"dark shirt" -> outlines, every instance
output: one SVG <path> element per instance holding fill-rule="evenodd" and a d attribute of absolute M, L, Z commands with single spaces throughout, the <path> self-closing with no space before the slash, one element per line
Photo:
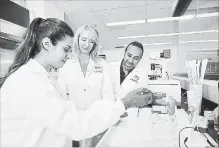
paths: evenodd
<path fill-rule="evenodd" d="M 131 70 L 129 70 L 127 75 L 125 75 L 125 72 L 123 70 L 123 65 L 122 67 L 123 61 L 123 59 L 120 65 L 120 86 L 124 80 L 133 69 Z"/>

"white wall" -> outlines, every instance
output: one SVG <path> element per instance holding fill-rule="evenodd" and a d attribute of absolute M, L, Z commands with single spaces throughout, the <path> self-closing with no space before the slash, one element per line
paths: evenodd
<path fill-rule="evenodd" d="M 64 19 L 67 24 L 71 27 L 74 32 L 75 33 L 77 29 L 77 28 L 71 21 L 69 17 L 65 14 L 64 15 Z"/>
<path fill-rule="evenodd" d="M 178 44 L 178 56 L 179 60 L 178 65 L 179 63 L 178 69 L 178 73 L 187 73 L 186 70 L 185 61 L 187 60 L 198 59 L 202 59 L 206 58 L 209 59 L 209 62 L 219 62 L 219 56 L 216 54 L 219 49 L 218 41 L 219 42 L 218 32 L 210 32 L 212 33 L 203 33 L 194 35 L 180 35 L 179 37 L 179 41 L 195 41 L 212 40 L 216 40 L 213 42 L 208 42 L 188 43 Z M 179 33 L 193 31 L 212 30 L 216 30 L 218 31 L 219 25 L 218 20 L 219 22 L 219 17 L 217 16 L 218 17 L 196 18 L 197 19 L 179 21 Z"/>
<path fill-rule="evenodd" d="M 44 14 L 45 12 L 44 16 L 47 17 L 54 17 L 59 19 L 63 21 L 64 21 L 64 12 L 53 4 L 51 1 L 45 0 L 44 3 L 45 1 L 44 10 Z"/>
<path fill-rule="evenodd" d="M 37 17 L 47 18 L 49 17 L 53 17 L 61 19 L 59 20 L 64 20 L 64 12 L 55 6 L 52 2 L 45 0 L 27 0 L 26 3 L 26 7 L 30 12 L 30 21 Z"/>
<path fill-rule="evenodd" d="M 100 54 L 105 54 L 106 56 L 106 61 L 111 62 L 113 62 L 121 60 L 123 58 L 124 52 L 125 49 L 123 48 L 121 49 L 102 49 L 100 52 Z"/>
<path fill-rule="evenodd" d="M 178 55 L 176 44 L 175 46 L 159 45 L 157 46 L 144 46 L 144 54 L 139 64 L 144 67 L 149 71 L 150 71 L 150 63 L 153 62 L 160 63 L 158 62 L 163 62 L 165 72 L 166 71 L 168 71 L 169 75 L 173 75 L 172 74 L 177 72 L 178 66 L 177 64 L 178 60 Z M 123 59 L 125 48 L 121 48 L 115 49 L 115 48 L 113 49 L 102 49 L 102 52 L 101 50 L 100 54 L 104 54 L 106 55 L 106 59 L 108 62 L 112 62 L 117 61 Z M 163 52 L 163 49 L 171 49 L 171 57 L 168 59 L 164 59 L 161 61 L 151 61 L 150 59 L 150 55 L 155 52 L 159 52 L 157 53 Z"/>

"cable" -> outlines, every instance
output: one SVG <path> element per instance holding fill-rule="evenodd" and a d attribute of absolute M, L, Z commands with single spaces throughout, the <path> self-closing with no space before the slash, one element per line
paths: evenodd
<path fill-rule="evenodd" d="M 199 131 L 196 131 L 203 135 L 206 139 L 208 144 L 212 147 L 219 147 L 219 145 L 213 145 L 209 140 L 206 135 Z M 179 133 L 179 147 L 181 148 L 181 145 L 180 142 L 181 144 L 180 139 L 181 139 L 180 136 L 182 131 L 189 128 L 194 128 L 192 127 L 185 127 L 181 129 Z M 188 138 L 187 136 L 184 140 L 184 144 L 187 148 L 188 146 L 186 144 L 186 143 L 188 139 Z M 217 141 L 216 143 L 218 144 Z M 198 127 L 197 126 L 197 128 L 198 128 Z"/>
<path fill-rule="evenodd" d="M 206 140 L 207 139 L 208 144 L 212 147 L 219 146 L 217 145 L 213 145 L 207 137 L 206 135 L 205 135 L 201 132 L 198 133 L 200 133 L 204 136 L 205 136 Z M 218 144 L 217 141 L 216 143 Z"/>
<path fill-rule="evenodd" d="M 188 148 L 188 145 L 187 147 L 186 143 L 188 139 L 188 137 L 186 137 L 184 141 L 184 145 Z"/>
<path fill-rule="evenodd" d="M 181 148 L 181 143 L 180 145 L 181 142 L 180 141 L 181 137 L 180 139 L 181 132 L 185 129 L 192 128 L 194 127 L 185 127 L 181 129 L 179 133 L 179 147 Z M 184 141 L 185 146 L 188 147 L 186 146 L 186 142 L 188 139 L 188 137 L 186 137 Z M 186 139 L 187 139 L 187 140 L 186 140 Z"/>

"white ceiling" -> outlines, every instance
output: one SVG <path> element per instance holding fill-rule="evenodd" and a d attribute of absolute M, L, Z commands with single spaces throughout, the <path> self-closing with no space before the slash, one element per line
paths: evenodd
<path fill-rule="evenodd" d="M 174 44 L 164 45 L 147 45 L 146 48 L 159 48 L 164 47 L 170 48 L 174 45 L 180 40 L 181 41 L 197 39 L 201 40 L 205 40 L 210 38 L 212 40 L 218 40 L 218 33 L 204 33 L 200 35 L 194 34 L 191 35 L 162 37 L 153 37 L 130 39 L 119 40 L 118 37 L 129 36 L 134 36 L 154 34 L 159 34 L 179 32 L 183 32 L 218 29 L 218 17 L 203 18 L 197 19 L 176 21 L 162 22 L 147 23 L 141 24 L 107 27 L 105 23 L 126 21 L 143 20 L 155 18 L 171 17 L 174 9 L 175 0 L 126 0 L 122 1 L 118 0 L 110 1 L 105 0 L 103 1 L 98 0 L 87 1 L 85 0 L 81 1 L 59 0 L 55 0 L 50 2 L 54 3 L 58 7 L 65 12 L 67 20 L 68 20 L 74 30 L 84 24 L 93 24 L 97 25 L 97 28 L 100 33 L 100 39 L 103 49 L 110 49 L 114 48 L 118 46 L 126 45 L 132 41 L 135 40 L 139 41 L 145 44 L 160 43 L 168 43 L 172 42 Z M 202 12 L 211 10 L 215 11 L 215 7 L 218 8 L 218 0 L 199 0 L 198 6 Z M 197 4 L 197 0 L 193 0 L 186 13 L 190 14 L 196 12 Z"/>

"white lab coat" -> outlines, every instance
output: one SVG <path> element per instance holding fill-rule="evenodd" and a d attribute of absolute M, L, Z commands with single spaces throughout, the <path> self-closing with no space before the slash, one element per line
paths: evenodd
<path fill-rule="evenodd" d="M 133 71 L 128 74 L 128 75 L 124 80 L 120 86 L 120 65 L 122 61 L 121 59 L 120 61 L 114 62 L 109 63 L 110 74 L 113 87 L 114 93 L 117 99 L 119 99 L 123 98 L 130 92 L 138 88 L 148 88 L 148 77 L 146 69 L 146 67 L 139 66 L 139 62 L 138 64 Z"/>
<path fill-rule="evenodd" d="M 0 106 L 1 112 L 1 131 L 0 142 L 1 147 L 40 147 L 38 146 L 47 147 L 63 147 L 67 138 L 78 140 L 92 137 L 105 130 L 117 122 L 122 114 L 124 113 L 124 105 L 119 101 L 114 102 L 106 100 L 97 101 L 87 111 L 77 112 L 73 102 L 66 99 L 61 95 L 60 89 L 56 82 L 51 80 L 50 76 L 47 72 L 37 61 L 30 59 L 29 62 L 21 67 L 6 80 L 0 91 L 1 95 L 1 102 Z"/>
<path fill-rule="evenodd" d="M 85 78 L 81 68 L 78 58 L 73 58 L 75 59 L 69 59 L 63 67 L 63 68 L 59 69 L 58 77 L 58 81 L 61 87 L 69 94 L 69 98 L 73 101 L 75 105 L 78 110 L 83 110 L 88 109 L 90 105 L 99 100 L 109 100 L 114 101 L 114 95 L 111 80 L 110 82 L 110 77 L 108 73 L 108 70 L 106 62 L 101 60 L 97 63 L 95 63 L 91 58 L 90 60 L 87 69 Z"/>

